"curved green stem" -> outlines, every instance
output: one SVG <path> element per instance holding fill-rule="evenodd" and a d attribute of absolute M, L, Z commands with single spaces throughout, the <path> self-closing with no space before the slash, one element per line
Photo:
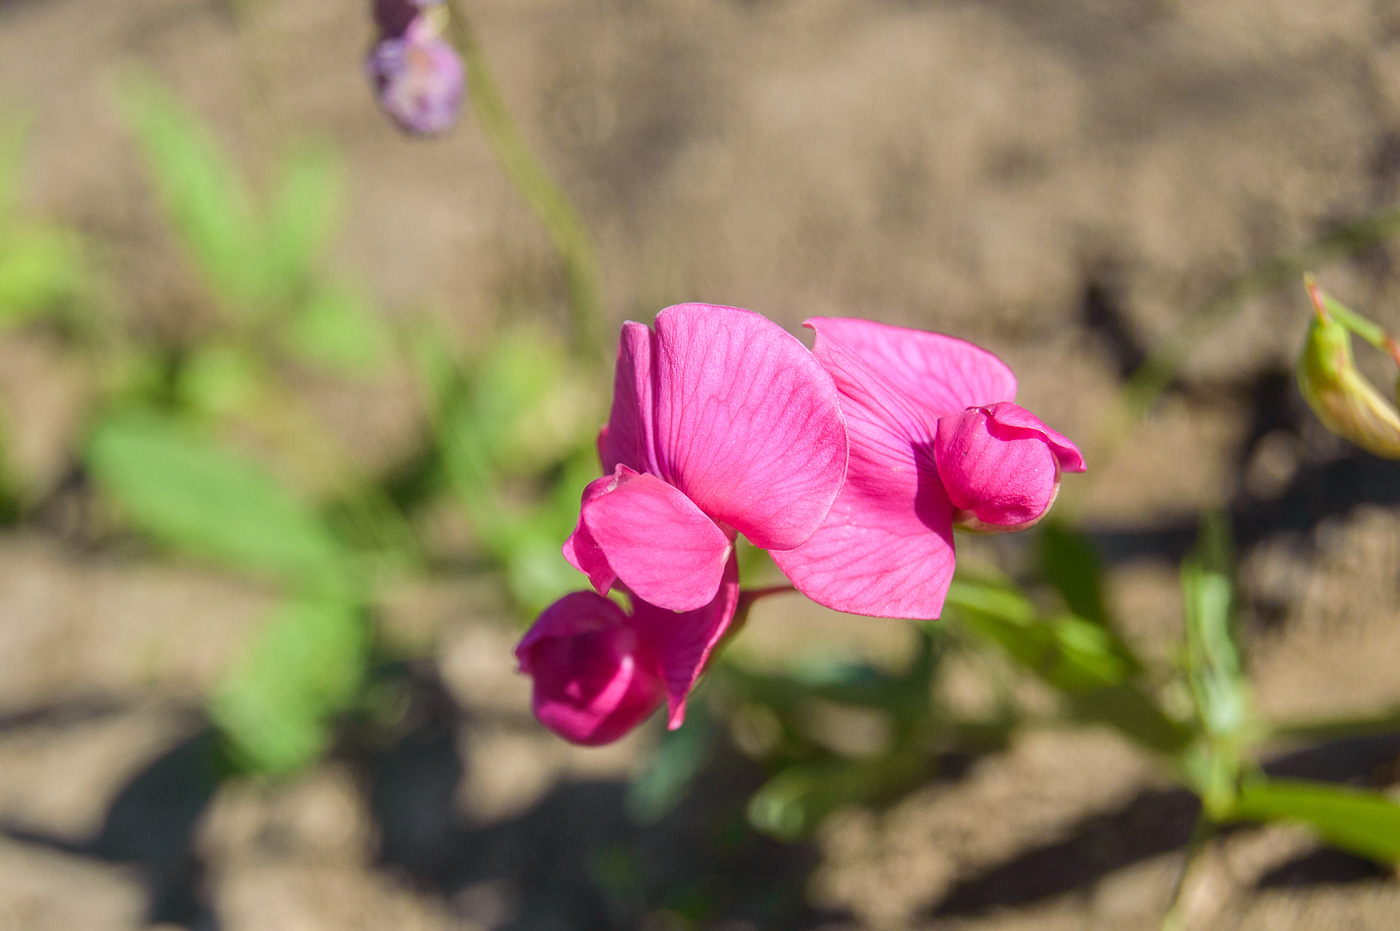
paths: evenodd
<path fill-rule="evenodd" d="M 563 262 L 569 294 L 573 344 L 578 356 L 590 359 L 601 350 L 603 317 L 602 275 L 591 236 L 575 207 L 546 171 L 516 126 L 496 85 L 482 49 L 461 2 L 446 0 L 449 16 L 448 34 L 462 56 L 469 91 L 480 125 L 504 171 L 547 230 Z"/>

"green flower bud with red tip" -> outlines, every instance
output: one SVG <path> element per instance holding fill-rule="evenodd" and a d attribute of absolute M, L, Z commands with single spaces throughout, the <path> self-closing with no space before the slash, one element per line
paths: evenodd
<path fill-rule="evenodd" d="M 1400 459 L 1400 412 L 1357 370 L 1351 348 L 1351 334 L 1355 333 L 1389 354 L 1400 366 L 1400 346 L 1379 327 L 1322 292 L 1308 275 L 1304 280 L 1316 312 L 1296 368 L 1298 383 L 1303 397 L 1328 430 L 1383 458 Z"/>

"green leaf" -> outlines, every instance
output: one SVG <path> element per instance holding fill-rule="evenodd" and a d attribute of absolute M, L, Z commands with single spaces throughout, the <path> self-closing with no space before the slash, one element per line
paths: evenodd
<path fill-rule="evenodd" d="M 1383 862 L 1400 862 L 1400 805 L 1385 795 L 1342 786 L 1298 780 L 1270 780 L 1246 785 L 1235 801 L 1231 817 L 1241 820 L 1294 822 L 1307 825 L 1332 844 Z"/>
<path fill-rule="evenodd" d="M 339 224 L 343 199 L 343 172 L 336 156 L 327 149 L 309 148 L 293 152 L 285 161 L 275 188 L 264 234 L 264 245 L 270 290 L 286 296 L 293 295 L 315 277 L 318 261 Z"/>
<path fill-rule="evenodd" d="M 83 277 L 80 249 L 76 238 L 69 231 L 47 226 L 30 226 L 19 229 L 10 236 L 0 239 L 0 326 L 23 322 L 39 315 L 79 290 Z"/>
<path fill-rule="evenodd" d="M 345 553 L 316 516 L 261 465 L 165 417 L 148 412 L 128 411 L 109 416 L 96 427 L 87 447 L 87 464 L 99 484 L 138 526 L 169 546 L 235 569 L 253 571 L 303 585 L 343 584 L 346 580 Z"/>
<path fill-rule="evenodd" d="M 754 828 L 784 841 L 795 841 L 818 826 L 826 816 L 841 807 L 872 801 L 914 784 L 925 774 L 928 763 L 918 751 L 905 748 L 885 756 L 862 760 L 829 760 L 788 766 L 761 786 L 750 799 L 747 809 L 748 819 Z"/>
<path fill-rule="evenodd" d="M 314 293 L 288 321 L 284 339 L 288 348 L 307 362 L 355 374 L 371 373 L 383 366 L 387 358 L 388 337 L 382 324 L 362 294 L 340 287 L 328 287 Z"/>
<path fill-rule="evenodd" d="M 258 241 L 252 199 L 240 177 L 228 163 L 207 131 L 172 94 L 147 75 L 135 72 L 122 84 L 121 97 L 125 116 L 140 145 L 152 183 L 182 241 L 212 287 L 229 304 L 245 306 L 256 299 L 265 278 Z"/>
<path fill-rule="evenodd" d="M 717 729 L 706 702 L 692 698 L 688 705 L 686 719 L 682 727 L 665 733 L 647 766 L 628 784 L 626 799 L 628 813 L 636 823 L 652 824 L 664 817 L 684 798 L 694 783 L 716 735 Z"/>
<path fill-rule="evenodd" d="M 1169 717 L 1142 690 L 1135 680 L 1142 668 L 1128 647 L 1108 629 L 1072 615 L 1040 620 L 1031 602 L 1011 586 L 992 582 L 956 579 L 949 590 L 944 615 L 956 618 L 969 631 L 1001 647 L 1010 657 L 1067 697 L 1072 712 L 1080 719 L 1109 725 L 1145 747 L 1171 755 L 1179 752 L 1189 744 L 1191 733 Z"/>
<path fill-rule="evenodd" d="M 1203 726 L 1207 733 L 1219 738 L 1232 738 L 1243 733 L 1252 725 L 1251 704 L 1239 649 L 1236 644 L 1233 566 L 1229 536 L 1223 517 L 1215 515 L 1204 520 L 1198 550 L 1184 562 L 1182 572 L 1186 641 L 1186 668 L 1188 683 Z"/>
<path fill-rule="evenodd" d="M 1093 542 L 1084 534 L 1052 520 L 1043 522 L 1038 535 L 1040 571 L 1043 578 L 1061 594 L 1071 612 L 1098 625 L 1105 626 L 1108 618 L 1103 590 L 1102 563 Z"/>
<path fill-rule="evenodd" d="M 279 776 L 302 768 L 320 756 L 329 742 L 332 718 L 352 706 L 364 679 L 369 650 L 368 626 L 355 604 L 334 600 L 313 599 L 289 602 L 280 608 L 256 638 L 247 654 L 212 697 L 209 714 L 230 746 L 234 760 L 249 772 Z"/>
<path fill-rule="evenodd" d="M 203 346 L 186 360 L 181 368 L 177 389 L 181 401 L 193 410 L 214 414 L 227 414 L 245 408 L 257 395 L 264 372 L 257 359 L 235 346 L 214 343 Z"/>

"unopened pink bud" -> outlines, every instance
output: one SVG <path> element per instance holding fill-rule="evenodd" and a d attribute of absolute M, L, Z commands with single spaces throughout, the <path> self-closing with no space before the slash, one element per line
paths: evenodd
<path fill-rule="evenodd" d="M 572 743 L 598 746 L 618 739 L 643 722 L 664 700 L 666 693 L 662 675 L 633 622 L 615 603 L 592 592 L 577 592 L 565 596 L 545 610 L 515 650 L 520 670 L 533 678 L 533 710 L 537 718 L 552 731 Z"/>
<path fill-rule="evenodd" d="M 934 451 L 938 474 L 956 510 L 953 523 L 965 529 L 984 532 L 1008 532 L 1027 528 L 1043 518 L 1058 493 L 1060 471 L 1084 471 L 1084 461 L 1074 444 L 1013 403 L 1003 402 L 983 407 L 974 407 L 939 419 Z"/>

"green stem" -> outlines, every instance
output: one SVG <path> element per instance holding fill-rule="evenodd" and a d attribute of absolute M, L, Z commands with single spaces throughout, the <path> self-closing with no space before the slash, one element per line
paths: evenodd
<path fill-rule="evenodd" d="M 1196 819 L 1179 869 L 1175 879 L 1168 909 L 1162 925 L 1163 931 L 1186 931 L 1187 919 L 1183 897 L 1185 885 L 1190 869 L 1214 832 L 1214 826 L 1206 817 L 1203 809 Z"/>
<path fill-rule="evenodd" d="M 480 125 L 504 171 L 547 230 L 563 262 L 568 287 L 574 350 L 582 358 L 591 359 L 601 351 L 603 318 L 602 275 L 591 236 L 574 206 L 545 170 L 516 126 L 496 85 L 484 53 L 459 0 L 446 0 L 449 16 L 448 34 L 462 56 L 468 83 L 468 93 L 474 105 Z"/>
<path fill-rule="evenodd" d="M 1372 715 L 1321 719 L 1306 721 L 1286 722 L 1270 725 L 1264 734 L 1267 739 L 1310 743 L 1400 732 L 1400 708 L 1396 708 Z"/>

